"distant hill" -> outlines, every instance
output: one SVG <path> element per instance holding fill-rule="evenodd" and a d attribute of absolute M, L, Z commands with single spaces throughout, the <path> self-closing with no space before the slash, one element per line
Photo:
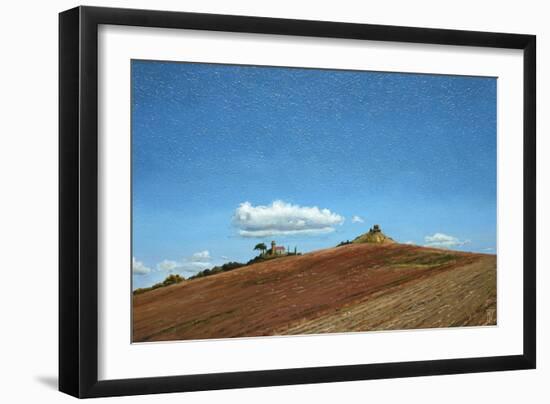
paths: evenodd
<path fill-rule="evenodd" d="M 382 231 L 379 225 L 375 225 L 368 232 L 361 235 L 354 239 L 352 243 L 366 243 L 385 244 L 396 243 L 393 239 L 385 235 Z"/>
<path fill-rule="evenodd" d="M 289 256 L 245 266 L 234 270 L 175 284 L 133 296 L 133 342 L 319 333 L 463 326 L 496 325 L 496 256 L 428 248 L 395 243 L 380 231 L 358 237 L 353 243 L 296 256 Z"/>

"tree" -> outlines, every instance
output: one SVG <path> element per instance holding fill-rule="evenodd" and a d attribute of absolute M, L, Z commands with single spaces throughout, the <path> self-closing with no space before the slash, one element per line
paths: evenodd
<path fill-rule="evenodd" d="M 261 251 L 262 256 L 263 255 L 267 249 L 267 246 L 263 243 L 258 243 L 254 248 L 254 250 L 258 250 Z"/>
<path fill-rule="evenodd" d="M 162 282 L 163 286 L 167 286 L 173 284 L 178 283 L 184 280 L 185 279 L 178 274 L 171 274 Z"/>

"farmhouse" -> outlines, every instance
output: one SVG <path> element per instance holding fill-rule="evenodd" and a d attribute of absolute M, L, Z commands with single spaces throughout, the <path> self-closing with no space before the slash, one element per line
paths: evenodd
<path fill-rule="evenodd" d="M 286 250 L 284 246 L 277 246 L 275 241 L 272 241 L 271 244 L 271 255 L 282 255 L 286 254 Z"/>

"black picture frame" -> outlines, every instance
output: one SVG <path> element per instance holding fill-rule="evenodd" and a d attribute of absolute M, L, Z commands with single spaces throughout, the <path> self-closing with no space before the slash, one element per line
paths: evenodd
<path fill-rule="evenodd" d="M 534 369 L 536 364 L 536 120 L 536 36 L 527 35 L 374 25 L 176 12 L 86 7 L 78 7 L 59 14 L 59 292 L 59 390 L 77 397 L 97 397 L 315 383 L 525 369 Z M 98 28 L 100 24 L 235 32 L 383 41 L 518 49 L 523 50 L 524 69 L 523 112 L 524 149 L 523 172 L 524 185 L 523 274 L 523 355 L 473 358 L 289 369 L 99 381 L 98 372 L 98 122 Z"/>

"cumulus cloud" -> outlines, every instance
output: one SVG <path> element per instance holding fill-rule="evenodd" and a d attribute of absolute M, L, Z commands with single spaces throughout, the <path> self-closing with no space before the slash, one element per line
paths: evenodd
<path fill-rule="evenodd" d="M 403 244 L 410 245 L 414 245 L 416 244 L 412 241 L 407 241 Z"/>
<path fill-rule="evenodd" d="M 191 260 L 191 261 L 196 262 L 207 262 L 211 260 L 210 254 L 208 250 L 204 250 L 204 251 L 197 252 L 192 255 Z"/>
<path fill-rule="evenodd" d="M 355 215 L 354 215 L 351 220 L 352 223 L 364 223 L 364 219 L 362 217 Z"/>
<path fill-rule="evenodd" d="M 244 237 L 264 237 L 278 235 L 309 235 L 329 233 L 335 230 L 334 226 L 342 224 L 345 218 L 327 209 L 321 209 L 315 206 L 311 207 L 295 205 L 281 201 L 275 201 L 270 205 L 265 206 L 263 205 L 254 206 L 249 202 L 241 203 L 235 212 L 233 219 L 233 223 L 239 230 L 239 234 Z"/>
<path fill-rule="evenodd" d="M 190 276 L 194 275 L 198 272 L 211 267 L 214 266 L 211 262 L 211 257 L 209 251 L 205 250 L 193 254 L 189 257 L 185 258 L 180 261 L 170 260 L 166 259 L 158 263 L 156 266 L 157 271 L 181 274 L 185 276 Z"/>
<path fill-rule="evenodd" d="M 163 260 L 163 261 L 157 264 L 157 270 L 162 271 L 170 271 L 179 266 L 179 264 L 177 261 L 169 260 Z"/>
<path fill-rule="evenodd" d="M 132 256 L 132 273 L 138 275 L 145 275 L 149 273 L 151 271 L 149 267 L 145 266 L 141 261 L 136 260 L 136 258 Z"/>
<path fill-rule="evenodd" d="M 430 236 L 425 236 L 425 242 L 426 242 L 425 246 L 432 247 L 446 248 L 457 247 L 463 246 L 471 242 L 468 240 L 461 240 L 456 237 L 442 233 L 436 233 Z"/>

